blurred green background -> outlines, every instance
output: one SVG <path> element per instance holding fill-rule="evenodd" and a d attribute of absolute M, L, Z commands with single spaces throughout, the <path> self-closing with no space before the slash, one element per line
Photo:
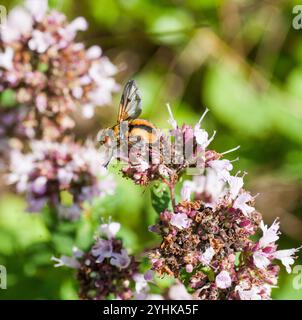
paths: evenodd
<path fill-rule="evenodd" d="M 166 101 L 170 103 L 179 122 L 196 123 L 206 106 L 211 110 L 203 123 L 208 132 L 217 131 L 217 135 L 211 147 L 221 152 L 240 145 L 240 150 L 228 157 L 241 159 L 234 163 L 234 171 L 245 170 L 249 173 L 246 177 L 246 187 L 254 194 L 259 193 L 256 208 L 263 214 L 265 222 L 270 224 L 276 217 L 280 217 L 282 235 L 279 248 L 298 247 L 302 242 L 302 31 L 294 30 L 292 26 L 292 7 L 300 1 L 212 0 L 176 0 L 172 1 L 156 0 L 88 0 L 84 1 L 60 0 L 50 2 L 51 6 L 63 11 L 71 19 L 80 15 L 85 17 L 90 25 L 89 30 L 81 34 L 79 39 L 89 45 L 98 44 L 120 69 L 116 80 L 123 85 L 130 77 L 136 79 L 143 97 L 143 117 L 149 119 L 159 127 L 166 128 L 168 116 L 165 106 Z M 70 254 L 73 243 L 83 248 L 88 246 L 101 217 L 111 216 L 122 224 L 120 235 L 124 238 L 126 246 L 136 253 L 156 244 L 158 239 L 146 230 L 156 220 L 156 213 L 151 207 L 150 190 L 137 187 L 117 174 L 118 187 L 117 195 L 96 201 L 92 210 L 88 208 L 80 221 L 74 224 L 62 223 L 54 233 L 47 219 L 47 215 L 30 215 L 24 213 L 25 204 L 21 197 L 15 195 L 1 186 L 0 213 L 0 264 L 6 266 L 8 275 L 8 290 L 0 290 L 0 299 L 77 299 L 75 278 L 71 269 L 54 269 L 50 257 L 61 253 Z M 96 117 L 91 120 L 79 121 L 76 130 L 79 137 L 94 136 L 99 129 L 114 124 L 116 118 L 119 94 L 115 95 L 114 106 L 100 108 Z M 294 275 L 287 275 L 283 268 L 280 276 L 279 287 L 273 290 L 273 299 L 302 299 L 302 289 L 294 290 L 292 283 Z M 1 1 L 9 9 L 19 1 Z M 301 255 L 296 264 L 302 264 Z"/>

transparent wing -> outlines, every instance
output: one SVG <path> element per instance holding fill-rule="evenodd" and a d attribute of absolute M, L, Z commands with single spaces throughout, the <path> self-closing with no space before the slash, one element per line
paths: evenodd
<path fill-rule="evenodd" d="M 129 80 L 125 86 L 121 99 L 119 108 L 118 121 L 119 122 L 132 119 L 136 119 L 140 114 L 142 110 L 141 103 L 141 98 L 139 92 L 139 91 L 134 80 Z"/>

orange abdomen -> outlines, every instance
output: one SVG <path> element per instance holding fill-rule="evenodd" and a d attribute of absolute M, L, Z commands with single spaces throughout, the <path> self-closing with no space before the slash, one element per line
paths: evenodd
<path fill-rule="evenodd" d="M 146 120 L 142 119 L 136 119 L 129 122 L 129 137 L 133 137 L 138 136 L 145 141 L 149 143 L 154 143 L 157 139 L 156 131 L 156 127 L 153 124 Z"/>

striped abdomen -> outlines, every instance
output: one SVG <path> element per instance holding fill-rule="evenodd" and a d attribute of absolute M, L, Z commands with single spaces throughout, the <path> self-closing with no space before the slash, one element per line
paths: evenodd
<path fill-rule="evenodd" d="M 140 119 L 136 119 L 129 122 L 129 138 L 132 137 L 140 137 L 145 141 L 149 143 L 154 143 L 157 139 L 156 132 L 156 128 L 153 124 L 146 120 Z"/>

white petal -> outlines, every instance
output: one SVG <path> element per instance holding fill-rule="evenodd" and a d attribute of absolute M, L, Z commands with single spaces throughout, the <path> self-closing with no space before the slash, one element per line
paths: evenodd
<path fill-rule="evenodd" d="M 229 272 L 222 270 L 216 277 L 215 282 L 218 288 L 223 289 L 229 288 L 232 284 L 232 281 Z"/>
<path fill-rule="evenodd" d="M 238 196 L 239 192 L 242 188 L 244 183 L 243 184 L 243 179 L 242 177 L 230 176 L 228 180 L 228 183 L 230 187 L 230 189 L 229 191 L 232 199 L 234 199 Z"/>
<path fill-rule="evenodd" d="M 260 225 L 261 228 L 263 232 L 263 236 L 260 238 L 259 243 L 260 247 L 264 248 L 266 246 L 277 241 L 279 238 L 279 228 L 280 222 L 276 219 L 273 223 L 270 228 L 266 228 L 268 227 L 262 222 Z"/>
<path fill-rule="evenodd" d="M 257 251 L 253 255 L 253 261 L 256 267 L 260 269 L 265 269 L 271 262 L 269 258 L 267 257 L 265 253 Z"/>
<path fill-rule="evenodd" d="M 172 214 L 171 220 L 170 221 L 171 225 L 172 225 L 180 229 L 188 228 L 191 222 L 191 218 L 190 220 L 187 215 L 183 213 L 178 213 L 176 214 Z"/>

